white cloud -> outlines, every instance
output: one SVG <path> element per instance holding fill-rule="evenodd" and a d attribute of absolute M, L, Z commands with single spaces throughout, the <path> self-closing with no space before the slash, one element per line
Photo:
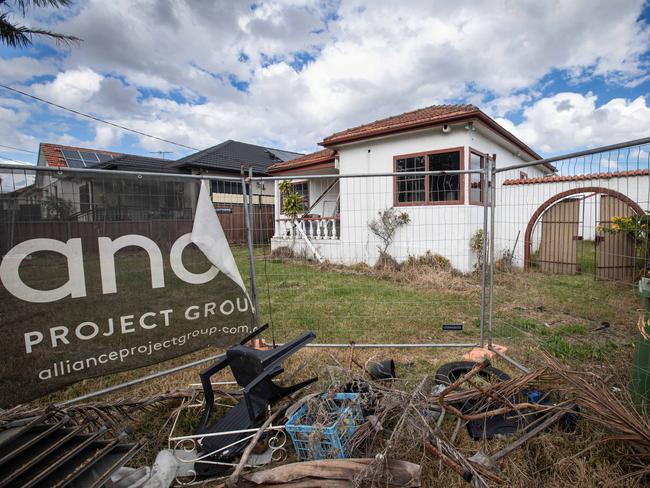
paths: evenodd
<path fill-rule="evenodd" d="M 618 98 L 613 99 L 599 106 L 597 96 L 591 93 L 583 94 L 568 92 L 563 92 L 539 100 L 523 111 L 523 123 L 516 125 L 505 119 L 497 119 L 500 123 L 516 134 L 523 140 L 545 153 L 554 153 L 582 147 L 594 147 L 619 142 L 647 137 L 650 124 L 650 107 L 644 97 L 639 97 L 633 100 Z"/>
<path fill-rule="evenodd" d="M 33 137 L 25 133 L 20 129 L 29 121 L 30 112 L 28 106 L 18 101 L 10 99 L 11 104 L 5 103 L 5 99 L 0 98 L 0 143 L 10 146 L 28 149 L 36 151 L 38 144 L 37 140 Z M 11 151 L 5 148 L 2 152 L 4 156 Z M 11 158 L 16 159 L 15 155 L 11 152 Z"/>
<path fill-rule="evenodd" d="M 57 68 L 52 58 L 47 58 L 39 60 L 21 55 L 20 57 L 5 59 L 0 58 L 0 81 L 7 83 L 28 81 L 36 76 L 49 75 L 57 73 Z"/>
<path fill-rule="evenodd" d="M 85 103 L 87 102 L 99 91 L 103 76 L 88 68 L 81 68 L 79 69 L 72 69 L 59 73 L 52 82 L 31 85 L 31 88 L 35 94 L 56 103 L 76 109 L 82 108 Z"/>
<path fill-rule="evenodd" d="M 636 102 L 608 102 L 606 111 L 597 111 L 592 95 L 578 95 L 564 113 L 546 99 L 537 101 L 539 82 L 551 72 L 566 72 L 571 79 L 600 76 L 612 83 L 635 85 L 647 75 L 642 55 L 650 44 L 649 26 L 637 20 L 643 0 L 592 3 L 587 0 L 554 3 L 520 2 L 343 1 L 291 0 L 260 2 L 254 10 L 248 2 L 181 2 L 146 0 L 91 0 L 52 29 L 82 37 L 85 42 L 71 50 L 55 80 L 33 86 L 34 92 L 58 103 L 91 112 L 128 126 L 199 148 L 230 138 L 306 150 L 334 131 L 418 107 L 458 100 L 475 102 L 494 116 L 504 116 L 527 105 L 524 123 L 513 128 L 527 142 L 543 151 L 558 151 L 579 143 L 593 144 L 606 135 L 573 122 L 582 113 L 582 123 L 598 123 L 607 113 L 607 124 L 624 139 L 629 123 L 615 118 L 621 114 L 637 111 Z M 577 135 L 563 136 L 561 126 L 542 128 L 542 119 L 551 112 L 555 123 L 579 130 Z M 307 53 L 315 59 L 297 72 L 290 65 L 297 53 Z M 98 129 L 95 143 L 117 144 L 117 133 Z M 169 145 L 141 138 L 145 150 L 169 149 Z M 232 87 L 229 77 L 248 83 L 247 94 Z M 28 66 L 15 79 L 26 79 L 38 67 Z M 142 96 L 138 89 L 162 91 L 164 96 Z M 168 99 L 170 92 L 181 94 L 192 103 Z"/>

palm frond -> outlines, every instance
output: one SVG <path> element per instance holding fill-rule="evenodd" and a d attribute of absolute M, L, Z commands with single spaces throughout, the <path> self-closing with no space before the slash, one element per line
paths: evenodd
<path fill-rule="evenodd" d="M 70 6 L 73 2 L 70 0 L 15 0 L 8 2 L 0 0 L 0 5 L 4 3 L 7 4 L 12 4 L 18 7 L 18 8 L 22 13 L 23 17 L 29 8 L 37 7 L 41 8 L 46 7 L 52 7 L 57 8 Z"/>
<path fill-rule="evenodd" d="M 47 37 L 55 40 L 56 44 L 69 46 L 73 44 L 78 44 L 83 40 L 75 36 L 66 35 L 39 28 L 32 28 L 16 24 L 12 24 L 8 19 L 8 13 L 0 13 L 0 41 L 11 47 L 25 47 L 30 46 L 33 42 L 32 38 L 34 35 Z"/>

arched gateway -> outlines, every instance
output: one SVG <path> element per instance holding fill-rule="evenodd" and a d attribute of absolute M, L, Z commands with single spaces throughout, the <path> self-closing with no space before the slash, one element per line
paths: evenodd
<path fill-rule="evenodd" d="M 608 188 L 592 186 L 575 188 L 558 193 L 540 205 L 529 220 L 524 237 L 524 258 L 525 268 L 529 269 L 534 266 L 544 272 L 573 274 L 582 272 L 593 263 L 594 274 L 597 279 L 606 279 L 620 281 L 633 281 L 640 264 L 635 239 L 625 233 L 609 233 L 603 230 L 611 226 L 613 217 L 626 217 L 645 214 L 644 210 L 634 201 L 622 193 Z"/>

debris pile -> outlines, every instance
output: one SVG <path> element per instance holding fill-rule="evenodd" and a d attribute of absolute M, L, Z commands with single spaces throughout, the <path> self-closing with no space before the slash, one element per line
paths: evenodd
<path fill-rule="evenodd" d="M 553 358 L 544 357 L 542 366 L 527 373 L 511 376 L 493 366 L 488 360 L 478 363 L 464 361 L 445 364 L 419 380 L 414 388 L 399 377 L 399 368 L 392 360 L 362 364 L 355 360 L 351 351 L 346 367 L 339 363 L 320 366 L 321 378 L 307 389 L 299 388 L 287 395 L 256 397 L 255 390 L 225 391 L 211 384 L 209 401 L 221 406 L 228 402 L 236 404 L 216 419 L 216 425 L 241 405 L 263 400 L 265 405 L 252 428 L 211 430 L 208 434 L 214 438 L 236 435 L 237 448 L 231 456 L 216 457 L 207 447 L 201 432 L 178 436 L 172 431 L 166 456 L 172 460 L 164 477 L 185 484 L 210 479 L 228 487 L 300 486 L 367 487 L 422 487 L 422 464 L 434 460 L 439 470 L 447 470 L 461 482 L 476 487 L 513 484 L 512 471 L 505 468 L 504 460 L 542 433 L 552 430 L 558 437 L 573 431 L 580 421 L 597 424 L 609 433 L 606 438 L 593 442 L 618 441 L 627 447 L 627 482 L 642 481 L 650 474 L 650 420 L 635 409 L 622 392 L 594 373 L 574 371 Z M 22 420 L 44 415 L 41 429 L 52 428 L 66 418 L 83 423 L 90 434 L 101 428 L 117 429 L 136 413 L 180 401 L 169 420 L 175 427 L 181 413 L 189 408 L 198 413 L 201 406 L 211 411 L 200 389 L 189 388 L 146 398 L 87 403 L 48 410 L 20 408 L 1 413 L 0 426 L 18 425 Z M 261 383 L 280 373 L 274 361 L 270 369 L 264 368 L 255 374 Z M 472 450 L 460 442 L 461 430 L 466 430 L 469 439 L 478 440 Z M 209 467 L 215 475 L 201 477 L 200 465 Z"/>

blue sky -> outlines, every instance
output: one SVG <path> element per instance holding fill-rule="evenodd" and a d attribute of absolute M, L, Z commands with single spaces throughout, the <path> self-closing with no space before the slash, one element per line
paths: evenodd
<path fill-rule="evenodd" d="M 0 82 L 68 107 L 199 149 L 232 139 L 301 151 L 316 150 L 316 143 L 329 134 L 371 120 L 438 103 L 474 103 L 543 154 L 553 154 L 646 136 L 650 127 L 649 6 L 642 1 L 600 2 L 574 0 L 569 2 L 319 1 L 236 2 L 114 1 L 77 1 L 71 9 L 31 11 L 25 20 L 16 12 L 16 20 L 29 25 L 40 25 L 85 39 L 69 50 L 41 40 L 25 50 L 0 46 Z M 44 141 L 149 155 L 158 151 L 174 151 L 168 157 L 176 159 L 191 151 L 92 122 L 0 89 L 0 144 L 34 151 Z M 34 163 L 35 154 L 0 147 L 0 157 Z"/>

